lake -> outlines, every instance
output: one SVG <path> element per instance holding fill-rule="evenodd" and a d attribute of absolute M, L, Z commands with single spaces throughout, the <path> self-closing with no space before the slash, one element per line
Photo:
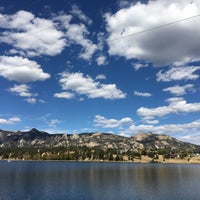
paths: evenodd
<path fill-rule="evenodd" d="M 124 163 L 89 162 L 66 162 L 20 161 L 14 161 L 10 162 L 4 161 L 0 161 L 0 200 L 29 200 L 34 199 L 38 200 L 42 199 L 55 200 L 69 199 L 102 200 L 111 199 L 115 200 L 120 199 L 143 200 L 148 199 L 157 200 L 168 200 L 175 199 L 177 200 L 200 199 L 200 165 L 190 164 L 146 164 Z"/>

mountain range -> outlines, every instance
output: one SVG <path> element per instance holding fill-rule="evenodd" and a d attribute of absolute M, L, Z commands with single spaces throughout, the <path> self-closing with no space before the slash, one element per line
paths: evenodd
<path fill-rule="evenodd" d="M 130 137 L 126 137 L 115 134 L 97 132 L 95 133 L 68 134 L 50 134 L 46 132 L 38 130 L 34 128 L 29 131 L 10 131 L 0 130 L 0 148 L 17 147 L 57 147 L 62 146 L 66 147 L 71 146 L 85 146 L 93 148 L 97 147 L 104 150 L 109 149 L 115 149 L 127 151 L 130 150 L 136 150 L 140 149 L 151 150 L 156 151 L 160 149 L 165 149 L 177 151 L 181 151 L 186 150 L 194 152 L 200 152 L 200 146 L 189 143 L 183 142 L 172 137 L 168 135 L 163 135 L 150 133 L 139 133 Z"/>

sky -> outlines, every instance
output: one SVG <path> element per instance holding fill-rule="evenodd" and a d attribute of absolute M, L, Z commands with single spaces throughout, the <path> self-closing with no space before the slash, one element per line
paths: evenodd
<path fill-rule="evenodd" d="M 152 132 L 158 134 L 166 134 L 186 142 L 200 144 L 200 15 L 200 2 L 196 0 L 156 0 L 152 1 L 120 0 L 99 1 L 95 0 L 34 0 L 1 0 L 0 5 L 0 129 L 7 130 L 29 130 L 33 127 L 51 133 L 65 133 L 102 132 L 131 136 L 139 132 Z"/>

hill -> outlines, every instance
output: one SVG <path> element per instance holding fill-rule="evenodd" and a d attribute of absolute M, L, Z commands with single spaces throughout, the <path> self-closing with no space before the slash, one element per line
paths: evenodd
<path fill-rule="evenodd" d="M 101 133 L 92 133 L 70 134 L 50 134 L 46 132 L 38 130 L 34 128 L 29 131 L 23 132 L 19 131 L 15 132 L 11 131 L 0 130 L 0 148 L 21 147 L 62 147 L 77 146 L 81 147 L 85 146 L 91 148 L 97 147 L 103 150 L 110 149 L 114 149 L 126 151 L 130 150 L 135 151 L 141 150 L 152 151 L 157 151 L 163 149 L 174 151 L 180 151 L 187 150 L 193 152 L 200 152 L 200 146 L 188 143 L 183 142 L 176 139 L 167 135 L 161 135 L 150 133 L 139 133 L 131 137 L 126 137 L 115 134 Z"/>

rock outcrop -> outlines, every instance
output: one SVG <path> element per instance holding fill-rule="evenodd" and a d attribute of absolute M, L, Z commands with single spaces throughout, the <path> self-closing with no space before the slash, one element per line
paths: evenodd
<path fill-rule="evenodd" d="M 200 146 L 188 143 L 183 142 L 176 139 L 167 135 L 162 135 L 150 133 L 139 133 L 131 137 L 126 137 L 115 134 L 101 133 L 92 133 L 70 134 L 50 134 L 46 132 L 37 130 L 35 128 L 25 132 L 18 131 L 16 132 L 0 130 L 0 147 L 4 148 L 5 147 L 44 147 L 73 146 L 77 146 L 98 147 L 102 149 L 106 149 L 110 148 L 115 149 L 126 151 L 131 150 L 140 150 L 144 149 L 149 150 L 155 150 L 164 149 L 175 150 L 179 151 L 184 150 L 194 151 L 195 152 L 200 151 Z"/>

